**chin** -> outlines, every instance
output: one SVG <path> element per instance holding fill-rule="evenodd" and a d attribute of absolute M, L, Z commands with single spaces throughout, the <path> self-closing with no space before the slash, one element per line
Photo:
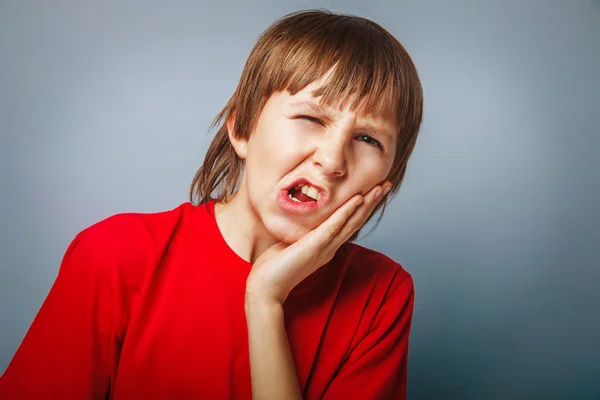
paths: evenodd
<path fill-rule="evenodd" d="M 296 224 L 290 223 L 290 221 L 282 218 L 275 218 L 274 220 L 262 222 L 266 225 L 265 226 L 270 233 L 277 241 L 282 242 L 289 245 L 294 243 L 301 239 L 304 235 L 310 231 L 310 229 Z"/>

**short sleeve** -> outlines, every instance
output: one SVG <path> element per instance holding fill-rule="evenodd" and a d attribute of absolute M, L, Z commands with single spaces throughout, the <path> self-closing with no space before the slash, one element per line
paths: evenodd
<path fill-rule="evenodd" d="M 104 253 L 97 235 L 90 235 L 83 231 L 72 241 L 63 258 L 58 275 L 49 293 L 14 356 L 0 380 L 0 399 L 74 399 L 105 398 L 110 386 L 110 372 L 115 358 L 112 349 L 116 315 L 115 298 L 111 285 L 110 266 L 105 264 L 109 257 Z"/>
<path fill-rule="evenodd" d="M 408 348 L 414 301 L 414 290 L 413 281 L 410 275 L 403 278 L 396 288 L 391 290 L 378 312 L 372 327 L 367 335 L 353 348 L 351 353 L 325 391 L 323 399 L 341 399 L 345 398 L 368 399 L 406 399 Z"/>

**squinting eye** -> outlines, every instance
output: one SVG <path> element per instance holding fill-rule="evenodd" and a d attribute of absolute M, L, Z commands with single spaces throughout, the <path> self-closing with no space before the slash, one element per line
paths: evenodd
<path fill-rule="evenodd" d="M 323 125 L 323 123 L 320 119 L 313 117 L 305 115 L 301 115 L 295 118 L 300 119 L 302 119 L 319 124 L 319 125 Z"/>
<path fill-rule="evenodd" d="M 368 135 L 366 135 L 362 134 L 362 135 L 357 136 L 358 140 L 362 141 L 368 144 L 379 148 L 382 149 L 380 142 Z"/>

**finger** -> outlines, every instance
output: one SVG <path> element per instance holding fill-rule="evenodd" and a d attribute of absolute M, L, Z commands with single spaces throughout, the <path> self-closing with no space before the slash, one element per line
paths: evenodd
<path fill-rule="evenodd" d="M 324 250 L 325 252 L 330 251 L 335 251 L 357 231 L 362 228 L 366 221 L 372 213 L 375 208 L 381 201 L 391 188 L 391 183 L 385 182 L 382 186 L 376 185 L 370 192 L 365 195 L 365 200 L 346 221 L 343 226 L 339 229 L 337 234 L 332 238 Z"/>
<path fill-rule="evenodd" d="M 316 228 L 309 232 L 302 238 L 289 246 L 284 253 L 290 257 L 290 263 L 295 263 L 300 262 L 309 267 L 307 270 L 302 269 L 301 273 L 303 278 L 329 261 L 335 253 L 335 251 L 330 253 L 324 250 L 325 248 L 342 228 L 347 220 L 360 205 L 364 201 L 363 197 L 358 193 L 337 209 L 334 212 L 330 217 Z"/>
<path fill-rule="evenodd" d="M 299 241 L 292 245 L 302 247 L 303 251 L 308 254 L 318 254 L 326 258 L 333 255 L 338 248 L 357 230 L 360 229 L 374 208 L 391 187 L 390 182 L 385 182 L 383 186 L 378 185 L 363 196 L 359 194 L 354 196 L 336 210 L 329 218 Z M 381 193 L 376 197 L 378 189 Z"/>
<path fill-rule="evenodd" d="M 330 217 L 307 235 L 307 239 L 314 251 L 320 251 L 328 245 L 343 227 L 349 218 L 364 201 L 364 197 L 359 194 L 354 196 L 336 210 L 334 212 Z"/>

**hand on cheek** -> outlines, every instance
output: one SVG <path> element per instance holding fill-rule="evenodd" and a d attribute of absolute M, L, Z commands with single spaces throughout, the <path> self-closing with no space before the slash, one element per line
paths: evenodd
<path fill-rule="evenodd" d="M 384 195 L 388 193 L 391 188 L 391 183 L 386 181 L 381 184 L 376 185 L 363 195 L 358 194 L 349 199 L 347 202 L 340 207 L 341 208 L 345 207 L 349 202 L 353 201 L 354 197 L 360 196 L 362 199 L 361 203 L 347 219 L 343 221 L 343 225 L 336 237 L 344 239 L 340 242 L 336 241 L 332 242 L 338 246 L 333 249 L 334 254 L 336 250 L 357 231 L 362 228 L 368 218 L 382 199 Z M 325 225 L 331 218 L 324 222 Z"/>
<path fill-rule="evenodd" d="M 246 296 L 259 297 L 264 301 L 282 304 L 294 287 L 316 270 L 331 260 L 339 247 L 344 243 L 358 230 L 362 227 L 374 209 L 391 187 L 389 181 L 382 184 L 377 185 L 364 195 L 356 194 L 336 210 L 329 218 L 316 228 L 309 232 L 298 241 L 290 245 L 278 243 L 266 250 L 255 262 L 246 283 Z"/>

